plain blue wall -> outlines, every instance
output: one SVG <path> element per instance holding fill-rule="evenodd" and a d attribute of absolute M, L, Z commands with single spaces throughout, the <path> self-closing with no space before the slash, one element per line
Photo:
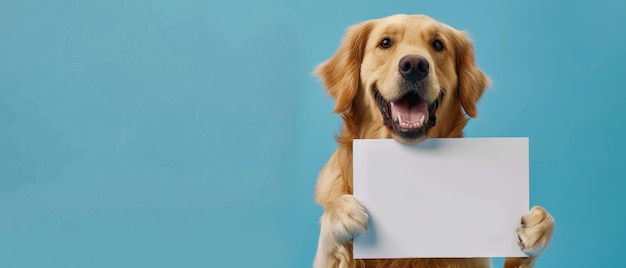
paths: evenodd
<path fill-rule="evenodd" d="M 621 265 L 626 231 L 623 125 L 626 112 L 624 78 L 626 55 L 626 1 L 405 1 L 393 3 L 382 1 L 341 2 L 328 0 L 214 1 L 51 1 L 5 0 L 0 3 L 0 267 L 250 267 L 310 267 L 316 247 L 321 209 L 312 202 L 316 175 L 336 146 L 332 137 L 339 125 L 338 117 L 331 114 L 333 103 L 311 73 L 315 66 L 333 54 L 347 26 L 363 20 L 399 13 L 425 13 L 458 28 L 468 30 L 474 37 L 479 63 L 495 83 L 479 105 L 482 119 L 473 121 L 466 130 L 469 137 L 529 136 L 531 144 L 531 203 L 544 205 L 556 219 L 557 229 L 552 246 L 538 262 L 538 267 L 607 267 Z"/>

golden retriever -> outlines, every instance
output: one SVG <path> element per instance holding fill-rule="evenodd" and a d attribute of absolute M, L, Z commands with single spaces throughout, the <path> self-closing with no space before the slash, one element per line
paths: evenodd
<path fill-rule="evenodd" d="M 366 21 L 350 27 L 335 55 L 317 67 L 316 72 L 335 101 L 334 112 L 339 113 L 343 120 L 343 127 L 336 137 L 338 147 L 320 173 L 315 190 L 315 200 L 324 208 L 317 251 L 313 265 L 317 268 L 380 267 L 491 267 L 491 259 L 483 258 L 353 260 L 352 255 L 352 239 L 367 229 L 368 217 L 366 209 L 352 196 L 352 139 L 392 138 L 404 143 L 417 143 L 429 137 L 434 138 L 462 137 L 464 128 L 470 118 L 477 117 L 476 103 L 489 83 L 488 77 L 476 66 L 472 43 L 465 32 L 460 31 L 424 15 L 400 15 Z M 520 248 L 529 256 L 525 258 L 506 258 L 504 266 L 508 268 L 519 267 L 533 267 L 536 259 L 546 248 L 550 242 L 554 227 L 554 220 L 542 207 L 536 206 L 522 217 L 521 224 L 517 230 Z"/>

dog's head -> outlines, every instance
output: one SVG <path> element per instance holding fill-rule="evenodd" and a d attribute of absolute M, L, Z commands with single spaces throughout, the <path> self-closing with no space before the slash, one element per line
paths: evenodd
<path fill-rule="evenodd" d="M 335 55 L 318 67 L 316 73 L 323 81 L 329 94 L 336 100 L 335 112 L 343 114 L 349 128 L 376 128 L 377 124 L 391 137 L 403 142 L 418 142 L 429 136 L 445 137 L 460 136 L 469 117 L 477 117 L 476 104 L 489 82 L 488 77 L 475 65 L 473 46 L 466 34 L 424 15 L 395 15 L 388 17 L 369 21 L 350 27 Z M 354 138 L 371 138 L 358 129 L 347 129 Z"/>

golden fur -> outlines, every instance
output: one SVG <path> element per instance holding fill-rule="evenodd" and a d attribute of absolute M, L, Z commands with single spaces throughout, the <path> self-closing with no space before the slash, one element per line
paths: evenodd
<path fill-rule="evenodd" d="M 321 78 L 328 92 L 335 100 L 334 112 L 339 113 L 343 120 L 343 126 L 336 138 L 339 146 L 320 173 L 315 191 L 315 200 L 324 207 L 318 247 L 313 267 L 321 268 L 347 267 L 451 267 L 475 268 L 491 267 L 490 260 L 482 258 L 462 259 L 408 259 L 386 260 L 352 260 L 352 238 L 366 230 L 368 218 L 366 211 L 352 195 L 352 139 L 390 138 L 409 143 L 419 142 L 426 138 L 462 137 L 464 128 L 471 117 L 477 117 L 476 103 L 489 83 L 488 77 L 476 66 L 472 43 L 465 33 L 423 15 L 395 15 L 389 17 L 367 21 L 350 27 L 335 55 L 318 67 L 315 73 Z M 412 139 L 398 136 L 385 123 L 372 92 L 376 88 L 384 98 L 392 98 L 398 95 L 398 63 L 401 57 L 408 54 L 421 55 L 430 62 L 430 72 L 424 80 L 423 99 L 431 101 L 439 97 L 439 104 L 436 110 L 436 125 L 426 129 L 426 135 Z M 522 224 L 518 230 L 521 248 L 529 254 L 529 258 L 508 258 L 504 267 L 533 267 L 535 260 L 549 244 L 554 226 L 552 217 L 541 207 L 535 207 L 523 217 Z M 382 38 L 392 38 L 393 44 L 389 49 L 381 49 L 379 44 Z M 443 43 L 444 50 L 434 50 L 432 44 L 435 39 Z"/>

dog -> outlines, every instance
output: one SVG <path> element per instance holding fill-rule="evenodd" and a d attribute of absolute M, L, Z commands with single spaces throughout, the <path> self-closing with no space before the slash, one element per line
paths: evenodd
<path fill-rule="evenodd" d="M 335 54 L 316 68 L 315 73 L 323 83 L 327 92 L 335 101 L 334 112 L 341 115 L 343 123 L 341 131 L 335 136 L 338 147 L 320 172 L 315 188 L 315 201 L 324 208 L 317 250 L 313 264 L 314 268 L 391 267 L 435 268 L 440 267 L 478 268 L 491 267 L 491 260 L 487 258 L 412 259 L 379 259 L 355 260 L 352 256 L 352 239 L 367 230 L 368 212 L 352 195 L 352 139 L 391 138 L 403 143 L 418 143 L 427 138 L 454 138 L 463 137 L 463 130 L 469 119 L 478 117 L 476 105 L 490 81 L 486 74 L 476 65 L 473 44 L 466 32 L 457 30 L 426 15 L 413 15 L 399 14 L 383 18 L 365 21 L 349 28 Z M 520 248 L 529 256 L 524 258 L 506 258 L 504 268 L 533 267 L 536 260 L 550 244 L 554 228 L 554 219 L 543 207 L 535 206 L 525 215 L 521 215 L 521 222 L 517 231 Z"/>

